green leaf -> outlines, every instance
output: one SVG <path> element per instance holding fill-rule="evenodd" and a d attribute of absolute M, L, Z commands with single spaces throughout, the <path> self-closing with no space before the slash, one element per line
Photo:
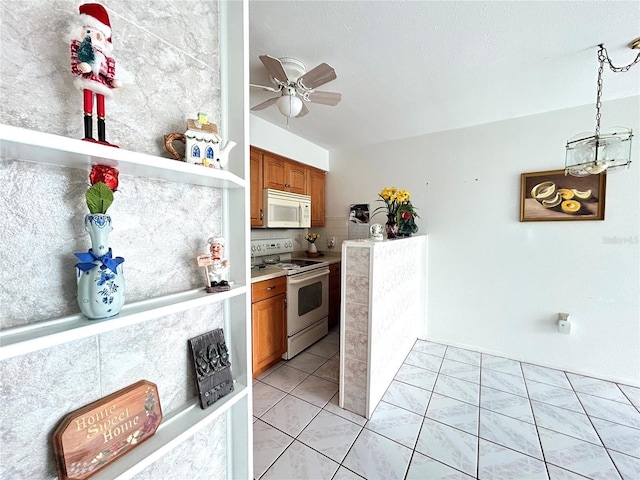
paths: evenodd
<path fill-rule="evenodd" d="M 107 210 L 111 205 L 113 201 L 113 193 L 105 183 L 101 182 L 98 182 L 91 186 L 86 193 L 86 200 L 90 213 L 95 214 L 105 214 Z"/>

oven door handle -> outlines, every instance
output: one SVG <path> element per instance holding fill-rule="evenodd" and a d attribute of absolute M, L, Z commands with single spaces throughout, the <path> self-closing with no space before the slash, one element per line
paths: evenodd
<path fill-rule="evenodd" d="M 289 276 L 288 281 L 289 284 L 299 284 L 317 278 L 327 275 L 331 271 L 327 268 L 323 268 L 323 269 L 316 271 L 311 272 L 307 274 L 298 274 Z"/>

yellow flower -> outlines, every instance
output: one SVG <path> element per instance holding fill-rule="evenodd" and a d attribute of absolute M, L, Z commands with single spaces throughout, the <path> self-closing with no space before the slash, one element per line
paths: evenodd
<path fill-rule="evenodd" d="M 397 217 L 401 211 L 410 212 L 414 216 L 418 216 L 414 208 L 410 203 L 410 192 L 407 190 L 400 190 L 395 187 L 384 187 L 379 193 L 379 197 L 378 201 L 382 201 L 385 205 L 374 210 L 373 214 L 374 214 L 381 210 L 386 210 L 386 215 L 390 217 Z"/>
<path fill-rule="evenodd" d="M 306 240 L 310 243 L 314 243 L 320 236 L 319 234 L 311 232 L 308 232 L 305 237 Z"/>

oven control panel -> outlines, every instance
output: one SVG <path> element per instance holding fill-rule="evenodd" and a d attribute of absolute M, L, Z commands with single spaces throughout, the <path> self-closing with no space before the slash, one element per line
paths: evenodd
<path fill-rule="evenodd" d="M 294 250 L 292 238 L 280 238 L 278 239 L 273 239 L 255 240 L 251 241 L 251 251 L 252 255 L 257 256 L 273 255 L 278 254 L 290 253 Z"/>

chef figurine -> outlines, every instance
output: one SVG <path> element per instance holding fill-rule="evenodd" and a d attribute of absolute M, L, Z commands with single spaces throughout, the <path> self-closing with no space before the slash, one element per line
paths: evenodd
<path fill-rule="evenodd" d="M 224 290 L 230 289 L 229 284 L 227 280 L 227 276 L 230 268 L 228 260 L 224 256 L 225 239 L 222 237 L 210 237 L 208 240 L 211 257 L 211 264 L 209 268 L 209 278 L 211 287 L 227 287 Z M 218 292 L 224 289 L 219 288 L 217 290 Z"/>
<path fill-rule="evenodd" d="M 105 137 L 105 97 L 109 98 L 112 94 L 111 90 L 121 86 L 121 82 L 115 78 L 115 60 L 110 56 L 113 50 L 111 29 L 109 17 L 104 7 L 96 3 L 80 4 L 78 21 L 71 35 L 70 43 L 71 53 L 71 72 L 78 77 L 73 81 L 76 87 L 83 90 L 84 114 L 84 141 L 97 142 L 93 137 L 93 101 L 95 95 L 97 115 L 98 143 L 106 145 L 117 146 L 107 143 Z"/>

